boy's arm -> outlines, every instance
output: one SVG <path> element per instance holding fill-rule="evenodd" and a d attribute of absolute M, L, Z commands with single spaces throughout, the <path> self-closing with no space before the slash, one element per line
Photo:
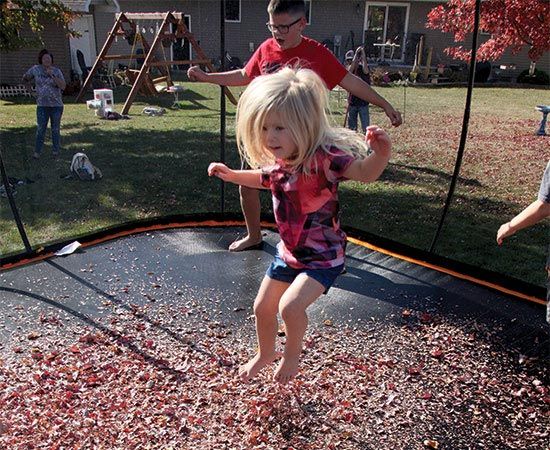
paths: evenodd
<path fill-rule="evenodd" d="M 249 84 L 251 80 L 247 75 L 245 69 L 237 69 L 232 71 L 220 72 L 206 73 L 198 66 L 193 66 L 188 69 L 187 75 L 191 81 L 206 82 L 223 86 L 243 86 Z"/>
<path fill-rule="evenodd" d="M 498 245 L 501 245 L 504 239 L 514 234 L 518 231 L 533 225 L 550 215 L 550 203 L 547 203 L 540 200 L 536 200 L 527 207 L 510 221 L 500 226 L 497 235 L 497 241 Z"/>
<path fill-rule="evenodd" d="M 224 163 L 211 163 L 208 168 L 208 172 L 209 176 L 216 176 L 224 181 L 257 189 L 265 189 L 261 182 L 261 176 L 262 172 L 260 169 L 250 170 L 235 170 L 229 169 Z"/>
<path fill-rule="evenodd" d="M 399 126 L 402 122 L 401 114 L 396 110 L 393 107 L 390 103 L 377 93 L 363 80 L 349 72 L 344 77 L 340 83 L 341 87 L 355 96 L 382 108 L 390 120 L 393 126 Z"/>
<path fill-rule="evenodd" d="M 348 179 L 367 183 L 372 182 L 379 178 L 389 161 L 391 156 L 391 142 L 389 137 L 384 130 L 376 126 L 368 126 L 366 138 L 369 146 L 373 151 L 370 155 L 363 159 L 353 161 L 343 175 Z"/>
<path fill-rule="evenodd" d="M 356 59 L 353 59 L 348 69 L 348 72 L 353 73 L 354 73 L 357 68 L 358 64 L 358 61 L 354 60 Z"/>

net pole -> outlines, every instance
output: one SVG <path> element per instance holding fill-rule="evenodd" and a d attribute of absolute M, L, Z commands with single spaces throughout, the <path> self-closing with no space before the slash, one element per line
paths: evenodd
<path fill-rule="evenodd" d="M 13 193 L 6 170 L 4 164 L 2 155 L 2 151 L 0 148 L 0 176 L 5 188 L 10 207 L 20 235 L 24 245 L 27 253 L 32 253 L 32 249 L 29 241 L 16 204 L 14 198 Z"/>
<path fill-rule="evenodd" d="M 220 161 L 225 163 L 226 127 L 226 99 L 224 90 L 224 86 L 220 86 Z M 221 63 L 220 71 L 225 71 L 225 0 L 220 0 L 220 41 Z M 221 180 L 220 189 L 220 207 L 221 213 L 225 213 L 225 183 Z"/>
<path fill-rule="evenodd" d="M 438 227 L 432 241 L 429 252 L 432 253 L 438 240 L 446 218 L 454 193 L 456 186 L 456 182 L 459 175 L 464 152 L 467 137 L 471 106 L 471 101 L 475 76 L 477 45 L 480 16 L 480 10 L 481 0 L 476 0 L 472 41 L 467 94 L 464 111 L 462 128 L 459 146 L 456 159 L 455 166 L 449 189 L 443 210 Z"/>

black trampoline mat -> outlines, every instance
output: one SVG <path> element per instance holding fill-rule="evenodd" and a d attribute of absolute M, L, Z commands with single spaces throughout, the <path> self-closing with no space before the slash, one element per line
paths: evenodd
<path fill-rule="evenodd" d="M 266 230 L 263 249 L 237 253 L 227 251 L 228 246 L 243 230 L 237 227 L 180 229 L 142 233 L 92 246 L 66 257 L 57 257 L 0 273 L 0 356 L 4 370 L 0 384 L 9 391 L 17 388 L 12 374 L 21 373 L 18 383 L 27 387 L 41 383 L 49 353 L 54 364 L 61 358 L 54 352 L 67 351 L 67 358 L 99 358 L 92 364 L 110 364 L 102 349 L 109 343 L 117 348 L 112 358 L 134 355 L 125 363 L 150 366 L 152 373 L 169 374 L 179 387 L 190 381 L 188 397 L 203 387 L 204 375 L 214 371 L 224 381 L 208 387 L 218 393 L 216 398 L 185 400 L 181 418 L 176 410 L 167 415 L 177 426 L 158 427 L 157 448 L 201 448 L 257 448 L 284 448 L 331 448 L 326 438 L 335 443 L 333 448 L 425 448 L 435 442 L 447 448 L 473 448 L 476 439 L 492 448 L 534 448 L 545 439 L 530 431 L 533 426 L 548 428 L 548 381 L 549 335 L 543 307 L 350 243 L 347 248 L 346 273 L 308 310 L 310 325 L 306 339 L 304 368 L 291 388 L 272 387 L 269 370 L 238 395 L 235 368 L 254 352 L 254 326 L 252 306 L 259 284 L 276 251 L 278 234 Z M 512 398 L 507 407 L 534 412 L 539 417 L 497 424 L 502 431 L 489 431 L 484 424 L 467 433 L 457 422 L 453 427 L 437 408 L 426 408 L 423 426 L 405 413 L 411 400 L 435 403 L 434 380 L 445 377 L 444 371 L 458 371 L 461 363 L 472 379 L 483 379 L 486 371 L 513 376 L 504 389 L 517 391 L 521 379 L 531 388 Z M 6 412 L 0 417 L 0 444 L 26 443 L 26 428 Z M 255 398 L 257 412 L 269 405 L 273 414 L 251 426 L 250 420 L 222 413 L 224 405 L 233 408 L 250 407 L 250 398 Z M 492 414 L 482 405 L 443 408 L 460 422 Z M 306 397 L 323 385 L 323 390 L 339 400 L 329 408 L 322 402 L 308 404 Z M 137 431 L 133 441 L 112 423 L 117 437 L 109 448 L 130 448 L 141 439 Z M 368 399 L 352 408 L 351 391 L 367 382 Z M 91 444 L 88 448 L 101 448 L 107 438 L 88 431 L 81 432 Z M 372 380 L 363 373 L 358 380 L 348 367 L 374 367 Z M 419 391 L 410 398 L 398 390 L 415 381 Z M 197 379 L 181 373 L 195 362 L 202 372 Z M 219 411 L 208 420 L 195 418 L 202 407 Z M 216 433 L 208 428 L 221 421 L 228 431 Z M 376 414 L 369 410 L 375 400 L 386 406 Z M 453 396 L 440 387 L 446 402 L 453 404 Z M 468 384 L 452 388 L 469 392 Z M 112 392 L 121 389 L 113 379 Z M 96 413 L 90 421 L 98 425 Z M 176 363 L 185 355 L 185 364 Z M 55 443 L 54 433 L 48 442 Z"/>

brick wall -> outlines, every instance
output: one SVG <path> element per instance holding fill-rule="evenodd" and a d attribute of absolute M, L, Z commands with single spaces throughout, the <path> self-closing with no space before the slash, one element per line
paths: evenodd
<path fill-rule="evenodd" d="M 366 7 L 366 1 L 346 0 L 312 0 L 311 15 L 311 24 L 306 27 L 304 34 L 321 42 L 328 40 L 332 51 L 335 35 L 341 36 L 341 45 L 339 55 L 342 58 L 346 51 L 352 48 L 352 34 L 354 47 L 363 43 L 363 31 Z M 178 11 L 191 16 L 190 28 L 207 56 L 213 60 L 220 58 L 220 0 L 153 0 L 149 1 L 129 0 L 119 0 L 121 11 L 130 12 L 153 12 Z M 251 57 L 250 42 L 255 50 L 270 34 L 265 25 L 268 19 L 267 10 L 268 0 L 241 0 L 241 21 L 237 23 L 225 22 L 226 36 L 225 47 L 230 54 L 239 58 L 243 63 Z M 444 53 L 444 48 L 454 44 L 453 35 L 435 30 L 428 30 L 424 27 L 428 12 L 440 2 L 410 2 L 408 34 L 423 33 L 425 37 L 425 48 L 433 47 L 432 63 L 436 64 L 440 62 L 448 64 L 453 61 Z M 96 13 L 95 30 L 98 53 L 114 23 L 114 13 Z M 514 57 L 509 51 L 497 64 L 517 63 L 518 68 L 526 68 L 530 65 L 526 49 Z M 113 46 L 109 53 L 129 54 L 132 46 L 120 39 Z M 545 70 L 550 71 L 548 52 L 538 66 Z M 386 3 L 407 3 L 399 0 L 387 0 Z M 153 36 L 147 32 L 146 38 L 152 43 Z M 464 45 L 471 46 L 471 40 L 467 40 Z"/>
<path fill-rule="evenodd" d="M 445 48 L 457 45 L 461 45 L 467 48 L 471 48 L 472 41 L 470 36 L 461 44 L 455 44 L 454 37 L 451 33 L 443 33 L 438 30 L 426 29 L 425 25 L 429 11 L 442 2 L 435 2 L 431 3 L 412 3 L 409 19 L 409 33 L 423 33 L 425 36 L 425 50 L 429 47 L 433 47 L 432 64 L 437 64 L 438 62 L 449 63 L 454 61 L 444 52 Z M 530 60 L 528 56 L 528 49 L 525 48 L 515 56 L 508 49 L 499 61 L 492 62 L 493 65 L 508 64 L 516 64 L 519 71 L 529 68 Z M 550 53 L 547 52 L 539 62 L 537 66 L 541 69 L 550 72 Z M 478 36 L 478 44 L 487 40 L 490 36 L 481 34 Z M 387 3 L 391 3 L 394 0 L 391 0 Z M 426 60 L 424 53 L 424 62 Z"/>
<path fill-rule="evenodd" d="M 47 48 L 54 56 L 54 65 L 61 69 L 66 80 L 69 81 L 71 68 L 70 61 L 69 40 L 62 28 L 58 27 L 53 24 L 46 24 L 43 35 L 44 45 L 40 45 L 33 48 L 28 48 L 11 52 L 0 52 L 0 84 L 19 84 L 22 76 L 31 66 L 37 64 L 37 58 L 39 51 L 43 48 Z M 22 30 L 23 35 L 30 35 L 30 29 Z"/>
<path fill-rule="evenodd" d="M 354 47 L 363 43 L 363 33 L 366 5 L 366 1 L 346 0 L 312 0 L 311 15 L 311 24 L 306 27 L 304 34 L 321 42 L 327 41 L 332 51 L 335 37 L 341 35 L 340 58 L 352 47 L 352 33 Z M 178 11 L 191 16 L 190 28 L 207 56 L 216 61 L 220 56 L 220 0 L 118 0 L 122 12 L 153 12 Z M 239 58 L 243 63 L 251 57 L 250 42 L 255 50 L 270 34 L 265 26 L 268 19 L 266 8 L 269 0 L 241 0 L 241 21 L 237 23 L 225 22 L 226 49 L 231 55 Z M 453 44 L 453 38 L 450 34 L 424 28 L 427 14 L 439 2 L 411 2 L 408 33 L 423 33 L 425 37 L 425 48 L 433 47 L 432 63 L 450 63 L 450 59 L 444 52 L 444 48 Z M 40 47 L 20 51 L 0 54 L 0 83 L 18 83 L 25 70 L 33 64 Z M 56 63 L 63 71 L 68 80 L 70 75 L 69 42 L 62 30 L 58 29 L 53 25 L 47 25 L 44 37 L 47 46 L 55 55 Z M 115 17 L 114 13 L 102 12 L 92 6 L 90 11 L 94 13 L 95 23 L 96 48 L 100 51 L 114 23 Z M 514 56 L 508 51 L 501 60 L 494 64 L 506 64 L 515 63 L 520 70 L 530 66 L 526 49 L 519 54 Z M 129 54 L 133 48 L 125 41 L 119 38 L 108 53 Z M 550 72 L 550 54 L 546 53 L 537 67 Z M 154 36 L 146 32 L 146 37 L 150 43 Z M 470 46 L 472 41 L 465 41 L 464 46 Z M 398 2 L 398 0 L 387 0 L 386 3 Z"/>

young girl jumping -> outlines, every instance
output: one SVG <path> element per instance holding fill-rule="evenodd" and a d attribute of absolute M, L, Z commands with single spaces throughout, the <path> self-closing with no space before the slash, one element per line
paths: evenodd
<path fill-rule="evenodd" d="M 328 99 L 323 81 L 311 70 L 285 68 L 274 74 L 260 76 L 253 80 L 241 97 L 237 109 L 236 136 L 239 150 L 250 166 L 263 169 L 233 170 L 221 163 L 210 163 L 207 173 L 228 182 L 255 188 L 271 189 L 274 214 L 281 239 L 275 259 L 268 269 L 254 303 L 258 349 L 257 354 L 240 368 L 239 375 L 244 381 L 248 381 L 267 365 L 281 358 L 275 373 L 275 380 L 283 384 L 293 379 L 298 372 L 303 340 L 308 322 L 306 310 L 320 295 L 327 292 L 344 267 L 345 233 L 340 229 L 339 216 L 338 184 L 342 181 L 354 180 L 366 183 L 376 181 L 390 160 L 391 144 L 388 135 L 377 126 L 370 126 L 365 139 L 373 153 L 366 157 L 367 146 L 361 137 L 353 131 L 331 126 L 326 112 Z M 278 325 L 277 312 L 285 323 L 286 341 L 282 355 L 275 350 Z"/>

